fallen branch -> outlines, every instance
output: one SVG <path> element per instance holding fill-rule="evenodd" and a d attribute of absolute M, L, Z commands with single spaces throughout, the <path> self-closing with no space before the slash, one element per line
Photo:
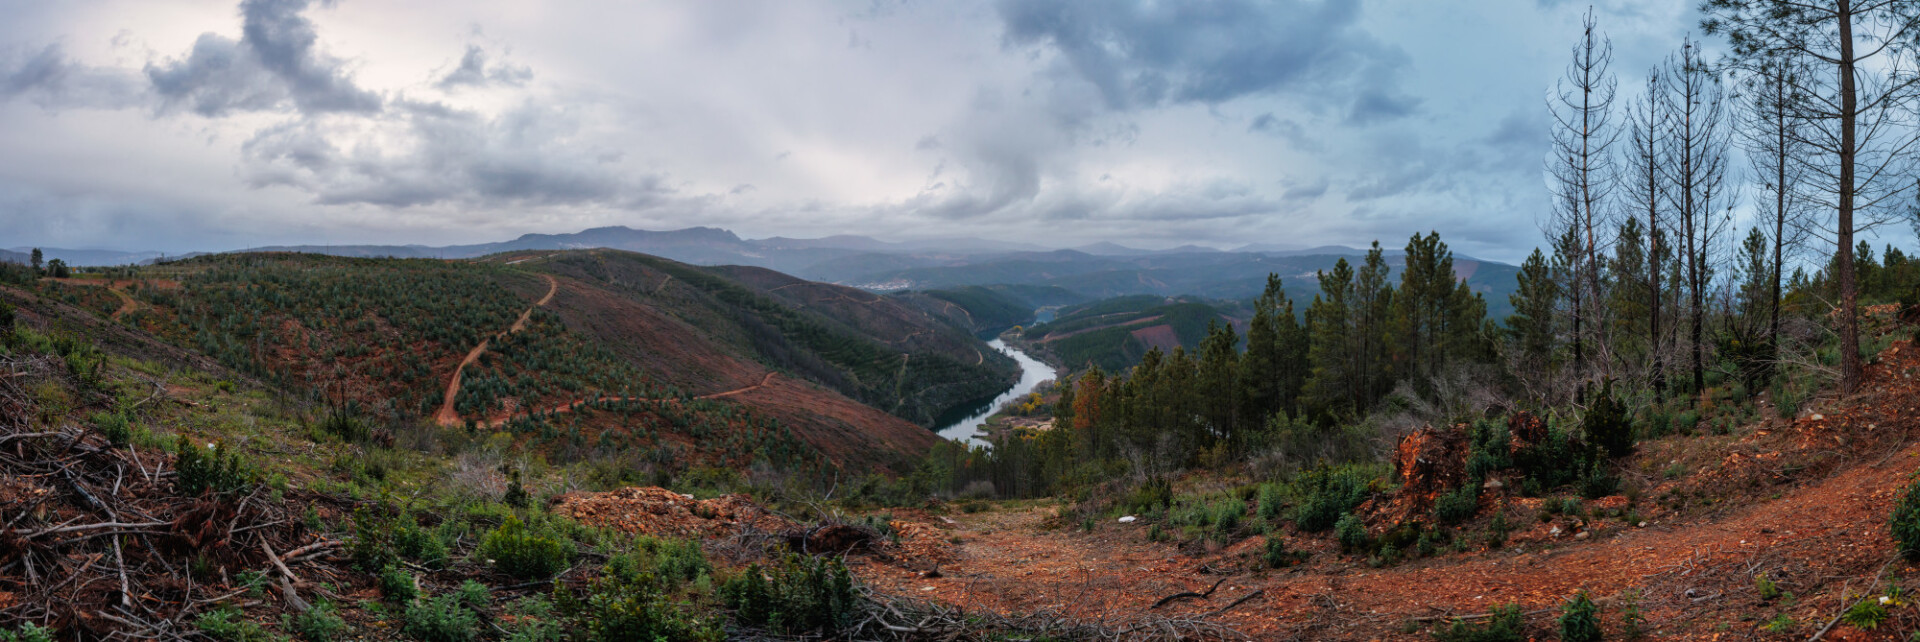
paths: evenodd
<path fill-rule="evenodd" d="M 1208 618 L 1220 615 L 1246 602 L 1256 598 L 1264 594 L 1264 589 L 1256 589 L 1256 590 L 1240 598 L 1220 609 L 1201 617 Z"/>
<path fill-rule="evenodd" d="M 279 556 L 274 553 L 270 545 L 262 538 L 260 542 L 261 547 L 273 564 L 283 574 L 280 583 L 283 595 L 289 605 L 299 612 L 306 612 L 310 607 L 303 599 L 299 597 L 293 586 L 292 581 L 297 579 L 281 560 Z"/>
<path fill-rule="evenodd" d="M 1223 577 L 1204 592 L 1190 592 L 1192 591 L 1178 593 L 1165 597 L 1153 604 L 1148 610 L 1155 610 L 1169 603 L 1182 599 L 1192 598 L 1195 599 L 1207 599 L 1219 586 L 1225 582 L 1228 578 Z"/>

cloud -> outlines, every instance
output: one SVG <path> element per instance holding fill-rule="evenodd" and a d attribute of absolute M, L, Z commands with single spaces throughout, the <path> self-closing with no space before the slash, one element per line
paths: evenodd
<path fill-rule="evenodd" d="M 123 70 L 88 66 L 76 62 L 69 57 L 59 43 L 48 45 L 29 55 L 21 55 L 17 52 L 0 52 L 0 100 L 10 100 L 23 97 L 46 109 L 85 108 L 117 109 L 138 104 L 142 99 L 142 89 L 137 78 Z"/>
<path fill-rule="evenodd" d="M 382 110 L 383 100 L 379 95 L 356 85 L 345 69 L 346 63 L 319 50 L 317 33 L 312 22 L 303 15 L 310 0 L 246 0 L 241 3 L 242 35 L 238 41 L 212 32 L 201 34 L 186 57 L 161 64 L 150 63 L 144 68 L 154 90 L 169 108 L 182 106 L 202 116 L 217 117 L 236 112 L 281 110 L 289 107 L 306 114 L 346 112 L 373 113 Z"/>
<path fill-rule="evenodd" d="M 246 178 L 253 187 L 286 186 L 312 194 L 316 203 L 327 205 L 361 204 L 401 208 L 447 203 L 467 205 L 596 205 L 635 208 L 661 203 L 674 193 L 662 176 L 628 176 L 580 130 L 579 123 L 564 112 L 528 102 L 494 117 L 433 103 L 398 100 L 382 118 L 319 118 L 298 120 L 262 130 L 242 146 Z"/>
<path fill-rule="evenodd" d="M 466 87 L 483 87 L 494 84 L 518 87 L 525 85 L 534 75 L 529 67 L 500 63 L 488 68 L 488 54 L 480 46 L 469 44 L 458 65 L 434 84 L 445 91 Z"/>
<path fill-rule="evenodd" d="M 1355 123 L 1377 122 L 1410 114 L 1418 102 L 1402 96 L 1395 78 L 1408 63 L 1407 55 L 1356 27 L 1360 3 L 1353 0 L 1311 0 L 1180 2 L 1154 2 L 1146 0 L 1002 0 L 998 5 L 1010 46 L 1052 46 L 1079 77 L 1096 86 L 1109 109 L 1126 110 L 1176 103 L 1216 104 L 1255 94 L 1278 94 L 1336 109 L 1344 106 Z"/>

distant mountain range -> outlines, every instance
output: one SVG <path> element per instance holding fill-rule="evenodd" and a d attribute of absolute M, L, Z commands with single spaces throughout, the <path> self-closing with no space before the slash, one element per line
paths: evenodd
<path fill-rule="evenodd" d="M 767 268 L 806 279 L 881 291 L 921 290 L 993 285 L 1057 287 L 1091 299 L 1143 294 L 1188 295 L 1244 301 L 1260 294 L 1268 273 L 1279 274 L 1298 308 L 1311 300 L 1318 287 L 1314 272 L 1331 268 L 1339 259 L 1362 257 L 1365 251 L 1342 246 L 1299 248 L 1254 243 L 1231 251 L 1191 245 L 1161 250 L 1145 250 L 1112 243 L 1097 243 L 1072 249 L 1049 249 L 1035 245 L 970 238 L 891 242 L 852 234 L 809 239 L 786 238 L 744 239 L 727 230 L 708 226 L 656 232 L 615 226 L 595 228 L 568 234 L 528 234 L 509 241 L 466 245 L 305 245 L 250 248 L 246 251 L 283 251 L 357 257 L 468 259 L 510 252 L 608 248 L 644 253 L 698 265 L 741 265 Z M 1455 255 L 1456 272 L 1476 291 L 1486 295 L 1490 316 L 1499 320 L 1511 311 L 1506 296 L 1515 289 L 1515 266 Z M 160 253 L 45 249 L 47 259 L 60 258 L 75 266 L 145 263 L 160 258 Z M 1387 251 L 1397 272 L 1401 251 Z"/>

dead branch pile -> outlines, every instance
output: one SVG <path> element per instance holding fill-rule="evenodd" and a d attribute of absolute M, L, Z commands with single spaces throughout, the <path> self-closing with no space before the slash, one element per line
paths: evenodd
<path fill-rule="evenodd" d="M 246 588 L 234 590 L 237 575 L 250 570 L 271 581 L 278 599 L 295 610 L 307 608 L 302 594 L 313 595 L 315 580 L 333 578 L 324 560 L 338 545 L 306 533 L 298 507 L 333 501 L 316 495 L 297 501 L 268 501 L 264 489 L 242 496 L 179 497 L 173 490 L 172 455 L 160 451 L 110 447 L 103 438 L 74 427 L 33 432 L 0 422 L 0 629 L 28 622 L 54 627 L 78 639 L 183 639 L 194 636 L 193 617 L 248 592 Z"/>
<path fill-rule="evenodd" d="M 1030 635 L 1035 639 L 1110 641 L 1166 641 L 1243 640 L 1248 636 L 1207 619 L 1259 596 L 1249 594 L 1225 608 L 1201 615 L 1169 617 L 1145 613 L 1109 620 L 1090 620 L 1048 610 L 1024 614 L 999 614 L 988 611 L 970 611 L 940 603 L 869 592 L 867 598 L 872 606 L 865 618 L 848 634 L 848 639 L 895 641 L 949 640 L 966 642 L 1009 639 L 1008 634 Z"/>

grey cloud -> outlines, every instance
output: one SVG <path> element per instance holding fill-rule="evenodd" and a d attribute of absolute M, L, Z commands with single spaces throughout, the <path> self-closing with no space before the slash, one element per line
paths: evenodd
<path fill-rule="evenodd" d="M 145 71 L 155 91 L 169 108 L 182 106 L 203 116 L 216 117 L 239 111 L 268 111 L 290 106 L 305 114 L 344 112 L 374 113 L 383 109 L 381 96 L 356 86 L 345 70 L 345 63 L 318 50 L 318 36 L 312 21 L 301 15 L 311 3 L 307 0 L 246 0 L 241 3 L 242 36 L 238 41 L 210 32 L 200 36 L 187 56 L 161 64 L 148 63 Z"/>
<path fill-rule="evenodd" d="M 77 63 L 67 56 L 62 46 L 56 43 L 49 45 L 30 55 L 0 55 L 0 100 L 10 100 L 23 97 L 45 108 L 52 109 L 76 107 L 116 109 L 133 105 L 142 100 L 138 79 L 122 70 L 94 67 Z"/>
<path fill-rule="evenodd" d="M 1360 2 L 1349 0 L 1254 2 L 1250 0 L 1228 0 L 1200 3 L 1166 3 L 1131 0 L 1002 0 L 998 6 L 1009 45 L 1052 45 L 1079 76 L 1098 87 L 1108 108 L 1120 110 L 1178 102 L 1218 103 L 1253 94 L 1282 93 L 1313 103 L 1333 98 L 1351 111 L 1352 120 L 1368 122 L 1409 114 L 1416 103 L 1400 95 L 1393 77 L 1409 63 L 1405 54 L 1355 27 Z"/>
<path fill-rule="evenodd" d="M 448 90 L 464 87 L 482 87 L 493 84 L 519 87 L 531 80 L 533 73 L 529 67 L 500 63 L 488 66 L 488 54 L 480 46 L 469 44 L 458 65 L 435 83 L 439 88 Z"/>
<path fill-rule="evenodd" d="M 605 161 L 605 153 L 578 134 L 576 124 L 563 114 L 528 103 L 492 118 L 436 103 L 397 101 L 385 117 L 350 119 L 326 118 L 305 119 L 262 130 L 242 147 L 249 181 L 254 187 L 286 186 L 307 192 L 320 204 L 365 204 L 400 208 L 445 203 L 484 205 L 570 205 L 593 204 L 618 207 L 645 207 L 672 196 L 672 190 L 660 176 L 625 176 Z M 396 145 L 373 143 L 375 139 L 400 142 Z"/>

